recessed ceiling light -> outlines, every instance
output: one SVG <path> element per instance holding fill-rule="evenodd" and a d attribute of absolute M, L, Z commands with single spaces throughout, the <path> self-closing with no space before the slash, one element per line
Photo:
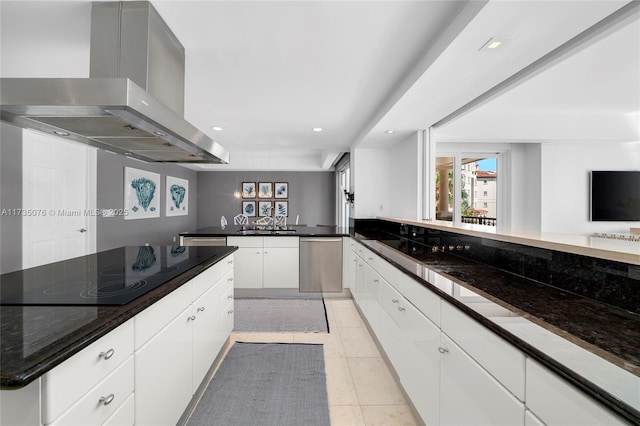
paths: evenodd
<path fill-rule="evenodd" d="M 167 136 L 166 133 L 159 131 L 155 131 L 154 134 L 156 134 L 158 136 Z"/>
<path fill-rule="evenodd" d="M 489 49 L 494 49 L 499 47 L 502 43 L 501 41 L 493 41 L 486 47 Z"/>
<path fill-rule="evenodd" d="M 222 127 L 216 126 L 212 126 L 211 129 L 215 131 L 221 131 L 223 130 Z"/>
<path fill-rule="evenodd" d="M 60 131 L 54 131 L 53 133 L 60 136 L 69 136 L 70 134 L 68 132 Z"/>
<path fill-rule="evenodd" d="M 323 129 L 319 127 L 316 127 L 312 129 L 315 132 L 322 132 L 323 130 Z"/>
<path fill-rule="evenodd" d="M 384 132 L 387 134 L 391 134 L 395 133 L 395 130 L 391 129 L 387 130 Z"/>

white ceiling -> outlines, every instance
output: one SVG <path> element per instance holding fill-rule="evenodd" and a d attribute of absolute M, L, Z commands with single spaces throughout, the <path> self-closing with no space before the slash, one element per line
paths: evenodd
<path fill-rule="evenodd" d="M 155 0 L 151 1 L 186 49 L 185 118 L 231 151 L 231 165 L 193 166 L 201 170 L 320 170 L 330 168 L 337 155 L 354 147 L 390 147 L 417 131 L 429 127 L 630 2 L 626 0 L 500 1 L 219 1 Z M 640 110 L 639 66 L 640 62 L 638 14 L 635 21 L 459 118 L 439 127 L 436 134 L 445 141 L 505 141 L 560 140 L 582 138 L 587 131 L 593 140 L 640 140 L 640 129 L 634 126 Z M 74 6 L 91 0 L 56 2 L 56 12 L 47 11 L 42 2 L 0 0 L 0 5 L 12 2 L 11 14 L 21 8 L 23 17 L 43 13 L 72 18 L 80 16 L 88 20 L 88 9 Z M 490 37 L 507 41 L 496 51 L 478 51 Z M 52 49 L 61 58 L 70 58 L 61 47 Z M 600 122 L 606 123 L 605 131 L 595 129 Z M 323 133 L 312 132 L 312 127 L 323 127 Z M 224 131 L 216 132 L 210 126 L 221 126 Z M 395 129 L 395 134 L 385 134 L 386 129 Z M 75 33 L 86 34 L 88 26 Z M 590 123 L 579 132 L 579 124 Z M 547 123 L 542 132 L 538 123 Z"/>

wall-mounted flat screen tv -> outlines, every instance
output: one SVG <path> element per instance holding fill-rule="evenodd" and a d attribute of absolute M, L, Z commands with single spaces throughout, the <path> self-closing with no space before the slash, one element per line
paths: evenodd
<path fill-rule="evenodd" d="M 640 221 L 640 171 L 591 171 L 590 217 L 592 221 Z"/>

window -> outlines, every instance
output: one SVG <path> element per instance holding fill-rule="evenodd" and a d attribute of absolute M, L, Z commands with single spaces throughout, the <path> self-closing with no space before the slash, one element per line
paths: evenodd
<path fill-rule="evenodd" d="M 498 217 L 497 191 L 497 157 L 486 157 L 481 155 L 459 154 L 457 155 L 436 157 L 435 186 L 435 201 L 436 219 L 460 223 L 469 223 L 496 226 Z M 479 185 L 483 185 L 482 194 L 482 199 L 478 201 Z"/>

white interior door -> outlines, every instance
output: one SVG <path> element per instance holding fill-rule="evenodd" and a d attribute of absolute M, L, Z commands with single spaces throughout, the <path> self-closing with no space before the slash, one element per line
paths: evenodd
<path fill-rule="evenodd" d="M 88 146 L 38 132 L 24 130 L 23 135 L 23 239 L 22 243 L 23 261 L 23 268 L 31 267 L 84 255 L 95 251 L 96 207 L 95 187 L 96 150 Z"/>

